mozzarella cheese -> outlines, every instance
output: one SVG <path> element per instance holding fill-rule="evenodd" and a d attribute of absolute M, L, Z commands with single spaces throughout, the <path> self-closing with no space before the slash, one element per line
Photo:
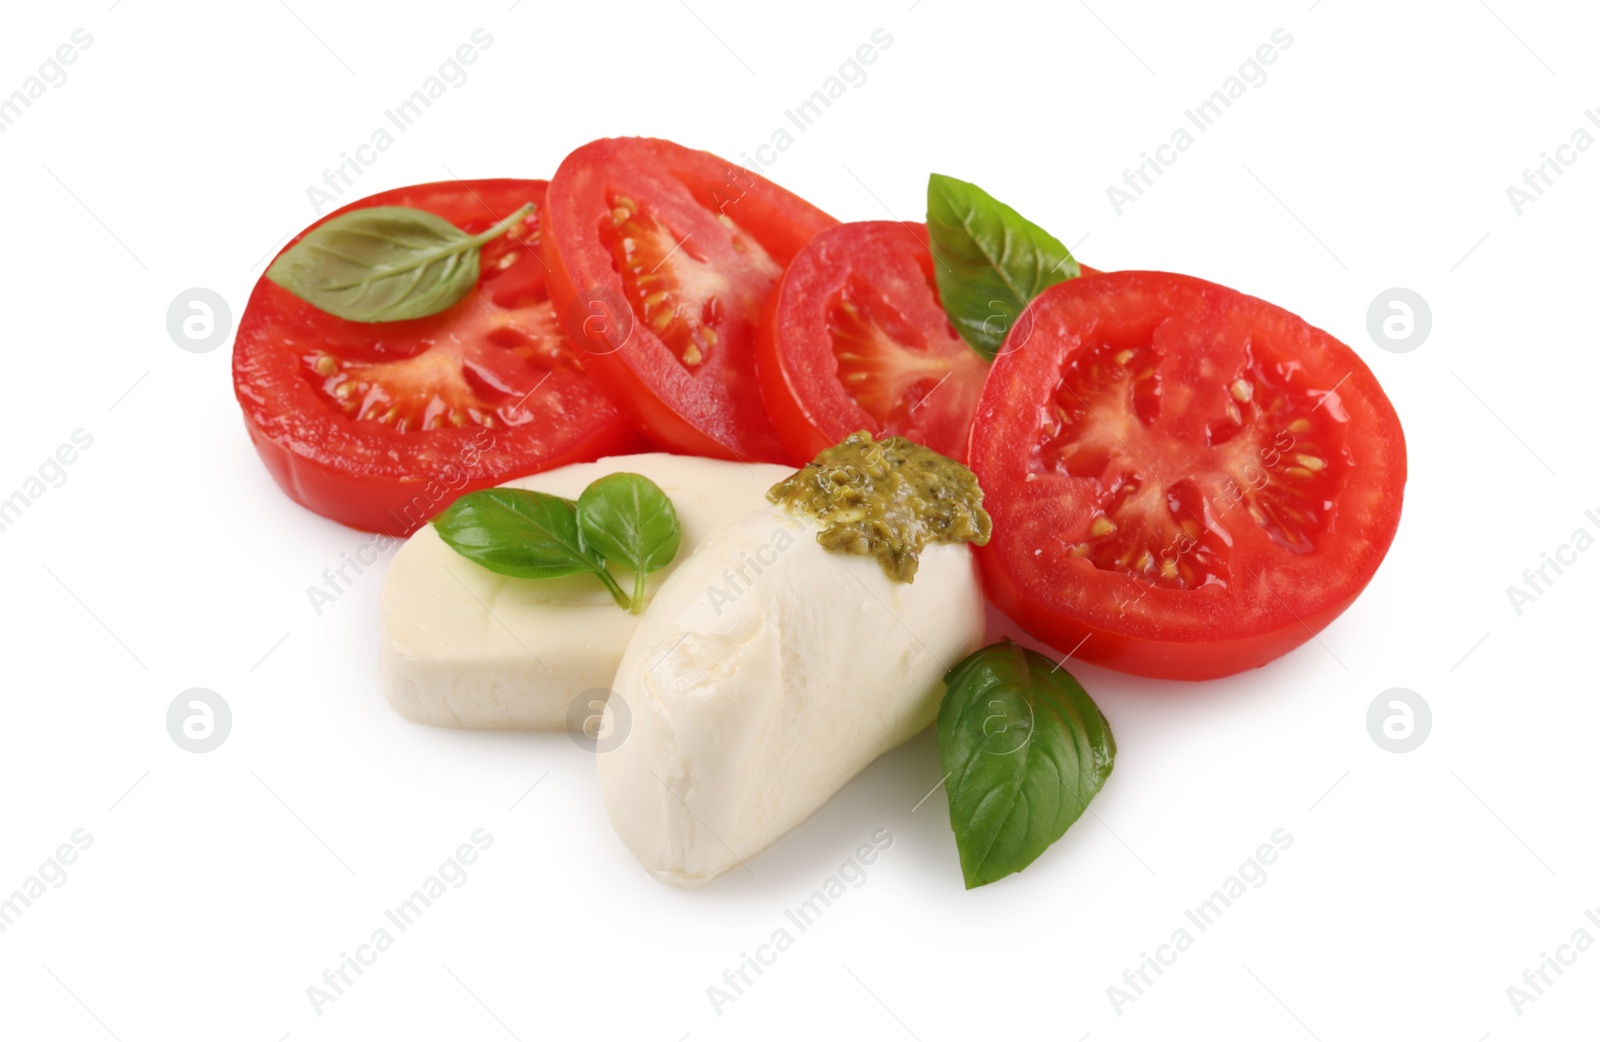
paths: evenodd
<path fill-rule="evenodd" d="M 466 728 L 503 729 L 557 729 L 565 726 L 569 707 L 583 695 L 583 704 L 604 699 L 624 651 L 641 618 L 621 610 L 593 575 L 532 581 L 495 574 L 456 554 L 427 524 L 404 544 L 391 562 L 383 585 L 381 675 L 389 700 L 402 715 L 419 722 Z M 766 489 L 793 472 L 786 467 L 646 453 L 569 466 L 506 483 L 575 499 L 592 480 L 624 470 L 641 474 L 660 485 L 673 502 L 683 534 L 678 560 L 649 577 L 648 597 L 713 529 L 765 502 Z M 625 589 L 631 589 L 631 576 L 620 568 L 616 575 Z"/>
<path fill-rule="evenodd" d="M 823 550 L 809 521 L 766 505 L 710 535 L 661 587 L 621 661 L 601 728 L 608 740 L 597 758 L 605 803 L 615 829 L 635 856 L 660 880 L 696 886 L 743 864 L 809 816 L 871 761 L 928 726 L 936 717 L 946 670 L 981 644 L 985 612 L 974 560 L 965 543 L 927 546 L 913 584 L 891 581 L 874 558 Z"/>

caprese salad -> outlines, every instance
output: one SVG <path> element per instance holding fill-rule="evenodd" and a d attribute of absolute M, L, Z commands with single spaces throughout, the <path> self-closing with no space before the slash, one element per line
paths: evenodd
<path fill-rule="evenodd" d="M 606 807 L 620 838 L 653 875 L 696 885 L 742 865 L 804 820 L 872 760 L 934 722 L 965 884 L 979 886 L 1026 867 L 1078 817 L 1109 776 L 1116 748 L 1107 720 L 1061 662 L 1003 640 L 985 647 L 985 600 L 1060 655 L 1154 678 L 1204 680 L 1260 666 L 1304 643 L 1346 609 L 1371 579 L 1396 533 L 1407 468 L 1401 423 L 1371 372 L 1348 346 L 1283 309 L 1199 278 L 1152 271 L 1094 272 L 1050 234 L 972 184 L 933 174 L 926 223 L 840 222 L 767 180 L 707 153 L 655 139 L 604 139 L 576 149 L 549 180 L 456 181 L 391 190 L 336 210 L 291 240 L 256 286 L 235 337 L 234 384 L 252 440 L 278 485 L 307 508 L 352 526 L 410 537 L 392 560 L 383 588 L 382 682 L 395 709 L 417 722 L 468 728 L 574 729 L 593 740 Z"/>

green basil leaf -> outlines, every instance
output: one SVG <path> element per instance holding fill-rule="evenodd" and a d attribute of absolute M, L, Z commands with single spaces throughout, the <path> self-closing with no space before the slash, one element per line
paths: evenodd
<path fill-rule="evenodd" d="M 946 692 L 937 720 L 938 747 L 946 778 L 951 821 L 968 890 L 1026 868 L 1078 818 L 1111 773 L 1116 747 L 1108 722 L 1077 681 L 1047 658 L 1007 640 L 975 652 L 946 675 Z"/>
<path fill-rule="evenodd" d="M 941 303 L 958 334 L 987 359 L 994 359 L 1025 305 L 1046 287 L 1080 275 L 1080 268 L 1063 243 L 972 183 L 934 173 L 929 177 L 927 226 Z"/>
<path fill-rule="evenodd" d="M 671 563 L 680 548 L 681 532 L 674 506 L 665 493 L 653 482 L 639 474 L 622 472 L 598 479 L 584 490 L 577 503 L 577 520 L 585 543 L 608 559 L 626 564 L 634 573 L 634 590 L 628 609 L 636 613 L 642 609 L 645 580 L 648 574 Z"/>
<path fill-rule="evenodd" d="M 463 556 L 490 571 L 519 578 L 544 579 L 586 572 L 605 573 L 603 559 L 585 545 L 580 532 L 574 501 L 539 492 L 509 488 L 492 488 L 463 494 L 434 520 L 433 525 L 446 544 Z"/>
<path fill-rule="evenodd" d="M 478 282 L 480 247 L 524 220 L 534 207 L 531 202 L 491 228 L 472 237 L 434 213 L 406 207 L 372 207 L 350 211 L 319 225 L 283 254 L 269 267 L 266 277 L 317 308 L 341 318 L 362 322 L 381 322 L 417 318 L 440 312 L 462 299 Z"/>

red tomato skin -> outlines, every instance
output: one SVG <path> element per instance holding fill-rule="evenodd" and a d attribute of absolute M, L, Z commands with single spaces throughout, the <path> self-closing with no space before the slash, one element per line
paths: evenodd
<path fill-rule="evenodd" d="M 590 312 L 574 304 L 580 288 L 618 292 L 622 283 L 611 260 L 579 245 L 589 243 L 595 224 L 604 216 L 605 168 L 685 172 L 735 197 L 722 210 L 752 236 L 780 266 L 785 266 L 815 234 L 838 223 L 834 218 L 768 180 L 712 154 L 653 138 L 611 138 L 593 141 L 569 153 L 552 179 L 543 242 L 551 298 L 574 344 L 582 350 L 587 341 L 581 326 Z M 627 342 L 584 352 L 584 365 L 639 430 L 670 452 L 743 461 L 792 462 L 761 404 L 756 378 L 753 341 L 744 357 L 717 359 L 729 375 L 723 387 L 707 388 L 666 358 L 669 349 L 641 322 L 633 322 Z"/>
<path fill-rule="evenodd" d="M 956 460 L 964 460 L 972 415 L 988 364 L 951 329 L 938 297 L 925 225 L 910 222 L 870 221 L 842 224 L 817 235 L 791 263 L 766 303 L 757 343 L 757 369 L 763 400 L 794 461 L 804 463 L 857 430 L 902 435 Z M 869 318 L 876 333 L 899 346 L 886 350 L 854 345 L 856 351 L 873 355 L 854 372 L 869 377 L 860 387 L 879 394 L 879 414 L 874 414 L 846 389 L 830 326 L 837 303 L 848 297 L 881 312 L 890 329 Z M 881 416 L 889 400 L 914 407 L 908 414 Z M 883 383 L 899 377 L 898 393 L 886 393 Z M 904 340 L 921 340 L 914 350 Z"/>
<path fill-rule="evenodd" d="M 284 493 L 308 510 L 356 529 L 399 537 L 409 536 L 462 494 L 498 485 L 536 471 L 513 467 L 505 473 L 495 472 L 468 477 L 455 471 L 446 472 L 457 476 L 398 480 L 361 475 L 294 452 L 279 444 L 246 413 L 245 426 L 263 464 Z M 564 453 L 550 458 L 540 470 L 650 450 L 650 443 L 625 422 L 604 425 Z"/>
<path fill-rule="evenodd" d="M 411 534 L 460 495 L 541 470 L 645 450 L 650 443 L 616 410 L 600 398 L 601 419 L 590 429 L 535 464 L 519 458 L 514 445 L 506 452 L 507 431 L 440 430 L 392 436 L 428 439 L 427 456 L 440 465 L 435 473 L 399 474 L 408 445 L 398 442 L 387 450 L 396 454 L 379 460 L 366 457 L 375 444 L 341 417 L 320 415 L 292 375 L 293 362 L 262 349 L 257 340 L 270 344 L 272 330 L 253 327 L 249 317 L 281 306 L 311 308 L 262 275 L 255 286 L 236 335 L 232 364 L 236 395 L 250 439 L 275 483 L 294 501 L 316 513 L 356 529 L 402 537 Z M 278 254 L 289 249 L 313 228 L 347 211 L 379 205 L 416 205 L 406 198 L 466 188 L 489 197 L 503 191 L 536 194 L 541 205 L 547 181 L 514 179 L 490 179 L 465 182 L 436 182 L 388 190 L 352 202 L 326 214 L 293 237 Z M 432 321 L 423 318 L 410 323 L 374 324 L 374 330 Z M 305 414 L 284 415 L 282 409 L 305 405 Z M 326 315 L 329 323 L 344 322 Z"/>
<path fill-rule="evenodd" d="M 1022 346 L 1005 345 L 990 372 L 974 420 L 968 455 L 994 521 L 994 537 L 976 552 L 986 592 L 995 606 L 1030 634 L 1065 653 L 1118 671 L 1160 679 L 1206 680 L 1260 667 L 1310 640 L 1349 607 L 1374 576 L 1398 528 L 1406 471 L 1405 439 L 1398 417 L 1367 365 L 1346 345 L 1281 308 L 1197 278 L 1158 272 L 1110 272 L 1051 286 L 1030 305 L 1031 321 L 1017 324 L 1033 331 Z M 1145 295 L 1175 309 L 1253 331 L 1328 369 L 1362 456 L 1362 466 L 1329 525 L 1325 551 L 1275 561 L 1256 574 L 1255 591 L 1241 599 L 1214 585 L 1185 590 L 1147 588 L 1126 574 L 1098 569 L 1087 560 L 1069 560 L 1061 570 L 1045 575 L 1033 564 L 1039 533 L 1063 530 L 1074 519 L 1063 516 L 1053 477 L 1026 478 L 1028 454 L 1034 444 L 1034 388 L 1051 386 L 1084 340 L 1094 336 L 1119 299 L 1128 294 Z"/>
<path fill-rule="evenodd" d="M 792 384 L 789 371 L 779 362 L 774 330 L 781 293 L 775 289 L 764 304 L 757 341 L 757 373 L 762 401 L 782 441 L 787 454 L 786 463 L 800 468 L 830 446 L 801 403 L 800 391 Z"/>
<path fill-rule="evenodd" d="M 1263 666 L 1308 642 L 1348 608 L 1367 583 L 1313 615 L 1271 632 L 1241 637 L 1178 642 L 1136 637 L 1091 625 L 1068 615 L 1042 611 L 1033 597 L 1014 582 L 998 556 L 980 550 L 977 554 L 986 595 L 1001 612 L 1035 637 L 1066 654 L 1077 648 L 1072 657 L 1120 672 L 1157 679 L 1199 681 L 1226 677 Z"/>

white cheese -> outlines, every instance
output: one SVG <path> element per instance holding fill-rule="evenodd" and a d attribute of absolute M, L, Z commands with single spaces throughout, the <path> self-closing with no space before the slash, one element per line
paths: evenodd
<path fill-rule="evenodd" d="M 428 524 L 413 535 L 391 560 L 382 591 L 381 681 L 393 706 L 410 720 L 446 726 L 492 729 L 560 729 L 571 705 L 583 694 L 602 700 L 640 618 L 621 609 L 592 575 L 533 581 L 497 575 L 456 554 Z M 652 575 L 648 589 L 652 593 L 712 530 L 764 503 L 767 489 L 793 472 L 790 468 L 657 454 L 617 457 L 565 467 L 506 483 L 508 487 L 527 488 L 575 499 L 593 479 L 623 470 L 642 474 L 661 486 L 674 503 L 683 536 L 678 561 Z M 631 578 L 624 568 L 616 572 L 624 588 L 631 589 Z"/>
<path fill-rule="evenodd" d="M 815 529 L 777 507 L 764 506 L 714 533 L 662 586 L 622 659 L 600 730 L 614 747 L 602 748 L 597 759 L 605 802 L 614 827 L 630 850 L 659 880 L 696 886 L 743 864 L 809 816 L 871 761 L 928 726 L 936 716 L 946 671 L 982 643 L 985 611 L 974 560 L 966 543 L 929 546 L 912 585 L 891 581 L 874 558 L 824 550 L 815 540 Z"/>

